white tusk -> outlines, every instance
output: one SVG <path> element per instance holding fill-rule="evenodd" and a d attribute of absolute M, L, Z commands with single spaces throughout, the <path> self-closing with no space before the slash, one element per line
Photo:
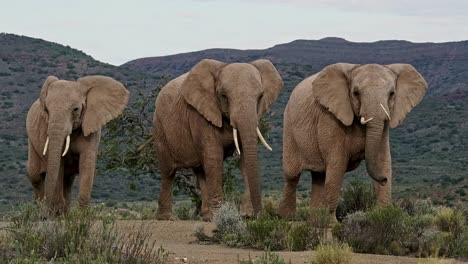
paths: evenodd
<path fill-rule="evenodd" d="M 391 118 L 389 112 L 387 112 L 387 111 L 383 105 L 381 103 L 380 105 L 387 116 L 389 121 L 391 120 Z"/>
<path fill-rule="evenodd" d="M 233 133 L 234 141 L 236 148 L 237 151 L 240 156 L 241 154 L 238 141 L 237 134 L 237 129 L 233 128 Z"/>
<path fill-rule="evenodd" d="M 65 149 L 62 155 L 62 157 L 66 155 L 69 149 L 70 141 L 70 135 L 68 135 L 66 139 L 66 144 Z"/>
<path fill-rule="evenodd" d="M 257 127 L 256 131 L 259 138 L 261 142 L 268 150 L 272 151 L 272 149 L 265 140 L 262 135 L 258 127 Z"/>
<path fill-rule="evenodd" d="M 361 117 L 360 121 L 362 125 L 364 125 L 368 123 L 370 121 L 374 119 L 372 118 L 370 118 L 366 120 L 364 117 Z"/>
<path fill-rule="evenodd" d="M 47 137 L 45 145 L 43 151 L 43 155 L 45 155 L 47 151 L 49 142 L 49 137 Z"/>

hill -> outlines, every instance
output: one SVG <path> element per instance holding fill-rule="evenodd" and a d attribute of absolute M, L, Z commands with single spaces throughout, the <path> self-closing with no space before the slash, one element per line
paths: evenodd
<path fill-rule="evenodd" d="M 187 71 L 202 58 L 212 58 L 228 62 L 239 61 L 250 61 L 260 58 L 271 59 L 279 70 L 285 83 L 285 87 L 277 102 L 273 105 L 270 118 L 272 128 L 269 136 L 274 152 L 261 151 L 263 187 L 266 191 L 281 191 L 283 183 L 281 168 L 281 145 L 282 113 L 293 87 L 304 78 L 320 70 L 326 65 L 341 61 L 356 63 L 383 63 L 404 62 L 413 64 L 426 78 L 430 86 L 429 94 L 409 116 L 403 125 L 391 132 L 395 185 L 396 196 L 430 196 L 440 203 L 454 203 L 458 201 L 468 202 L 468 132 L 468 41 L 444 43 L 413 43 L 405 41 L 381 41 L 370 43 L 356 43 L 337 38 L 328 38 L 320 40 L 298 40 L 263 50 L 213 49 L 169 56 L 137 59 L 118 67 L 97 61 L 79 50 L 43 40 L 9 34 L 0 34 L 0 133 L 0 207 L 29 199 L 32 194 L 29 183 L 25 177 L 25 162 L 27 158 L 27 143 L 25 127 L 25 117 L 31 103 L 38 97 L 42 83 L 49 74 L 64 79 L 75 79 L 85 75 L 100 74 L 113 77 L 124 83 L 131 92 L 138 88 L 146 91 L 160 81 L 160 76 L 167 75 L 176 76 Z M 123 200 L 127 201 L 156 199 L 159 187 L 158 181 L 150 178 L 134 180 L 119 174 L 111 173 L 98 169 L 93 197 L 96 201 Z M 302 179 L 300 190 L 307 192 L 311 189 L 308 175 Z M 361 177 L 365 174 L 362 166 L 351 175 Z M 138 188 L 127 188 L 135 183 Z"/>

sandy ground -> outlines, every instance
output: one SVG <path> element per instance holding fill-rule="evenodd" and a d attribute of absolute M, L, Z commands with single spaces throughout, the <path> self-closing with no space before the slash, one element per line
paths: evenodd
<path fill-rule="evenodd" d="M 154 239 L 166 249 L 173 253 L 170 258 L 172 262 L 176 257 L 181 258 L 187 258 L 189 263 L 238 263 L 238 260 L 248 259 L 249 255 L 253 260 L 264 252 L 255 250 L 233 248 L 217 245 L 202 245 L 197 243 L 196 239 L 192 234 L 195 226 L 203 224 L 206 232 L 210 232 L 215 226 L 211 223 L 207 223 L 195 221 L 145 221 L 144 224 L 148 231 L 152 233 L 152 238 Z M 395 264 L 418 263 L 421 259 L 414 258 L 364 254 L 353 254 L 352 263 L 387 264 Z M 315 252 L 311 251 L 296 252 L 282 251 L 278 252 L 285 260 L 295 264 L 310 263 L 310 259 L 314 257 Z M 143 221 L 119 221 L 118 226 L 122 231 L 127 232 L 141 225 Z M 446 263 L 460 263 L 462 262 L 447 261 Z M 181 262 L 174 261 L 174 263 L 183 263 Z"/>

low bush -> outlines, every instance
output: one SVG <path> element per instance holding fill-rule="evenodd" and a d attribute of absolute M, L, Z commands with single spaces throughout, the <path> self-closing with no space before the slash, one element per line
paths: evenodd
<path fill-rule="evenodd" d="M 288 233 L 291 227 L 290 223 L 283 219 L 276 217 L 272 217 L 268 214 L 264 214 L 255 219 L 247 221 L 247 225 L 248 242 L 251 247 L 258 249 L 263 249 L 268 248 L 272 250 L 279 250 L 287 248 L 287 241 Z"/>
<path fill-rule="evenodd" d="M 437 257 L 441 256 L 458 257 L 468 256 L 468 229 L 465 218 L 460 210 L 443 207 L 436 208 L 428 201 L 420 203 L 414 203 L 410 207 L 406 206 L 402 208 L 394 205 L 374 209 L 367 212 L 357 212 L 346 217 L 341 224 L 336 225 L 332 231 L 339 241 L 348 243 L 356 252 L 399 255 L 415 255 L 425 257 L 432 256 Z"/>
<path fill-rule="evenodd" d="M 222 237 L 227 234 L 241 234 L 246 232 L 246 224 L 242 218 L 237 207 L 232 203 L 224 203 L 213 216 L 213 221 L 216 226 L 215 238 L 218 240 L 222 240 Z"/>
<path fill-rule="evenodd" d="M 134 228 L 134 231 L 128 234 L 122 234 L 116 228 L 113 217 L 104 217 L 99 221 L 95 221 L 99 216 L 99 210 L 94 208 L 84 210 L 77 209 L 53 220 L 44 220 L 45 212 L 44 206 L 27 205 L 22 207 L 19 214 L 13 218 L 11 224 L 5 228 L 6 232 L 0 240 L 0 263 L 98 263 L 166 263 L 168 259 L 168 253 L 162 248 L 157 249 L 155 242 L 150 242 L 150 235 L 144 226 Z"/>
<path fill-rule="evenodd" d="M 314 259 L 312 259 L 311 264 L 346 264 L 351 263 L 352 257 L 352 249 L 346 244 L 340 244 L 335 242 L 328 244 L 321 244 L 317 247 L 316 251 L 316 255 Z"/>
<path fill-rule="evenodd" d="M 250 254 L 248 260 L 238 260 L 239 263 L 242 264 L 284 264 L 286 263 L 284 259 L 279 256 L 278 254 L 270 252 L 269 250 L 265 250 L 265 252 L 256 260 L 252 260 Z"/>
<path fill-rule="evenodd" d="M 193 215 L 192 210 L 193 206 L 191 201 L 183 201 L 176 204 L 174 209 L 175 213 L 176 216 L 178 220 L 189 220 L 193 218 L 192 215 Z"/>
<path fill-rule="evenodd" d="M 342 190 L 340 200 L 337 209 L 337 220 L 341 221 L 349 214 L 359 211 L 367 211 L 374 207 L 376 203 L 376 199 L 372 184 L 369 183 L 362 180 L 353 180 Z"/>

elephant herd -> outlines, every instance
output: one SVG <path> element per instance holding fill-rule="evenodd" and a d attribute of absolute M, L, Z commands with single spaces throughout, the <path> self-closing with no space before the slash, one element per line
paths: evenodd
<path fill-rule="evenodd" d="M 296 190 L 302 170 L 311 171 L 312 180 L 311 207 L 327 207 L 334 220 L 344 174 L 355 169 L 365 158 L 368 174 L 373 179 L 379 205 L 390 203 L 392 176 L 389 137 L 389 127 L 397 127 L 412 109 L 421 101 L 427 90 L 427 83 L 414 67 L 408 64 L 395 64 L 385 65 L 336 63 L 300 82 L 292 92 L 284 113 L 283 148 L 283 167 L 285 182 L 283 198 L 280 203 L 280 214 L 286 218 L 294 217 L 296 208 Z M 261 185 L 258 156 L 258 139 L 268 150 L 272 150 L 258 129 L 259 120 L 277 98 L 283 87 L 283 82 L 275 66 L 268 60 L 262 59 L 247 63 L 225 63 L 205 58 L 187 72 L 166 84 L 159 93 L 153 118 L 153 138 L 161 173 L 158 218 L 164 220 L 172 219 L 172 190 L 176 171 L 181 168 L 191 168 L 199 183 L 202 199 L 201 218 L 208 222 L 223 201 L 222 175 L 224 159 L 236 153 L 240 156 L 240 168 L 245 184 L 240 212 L 246 216 L 254 216 L 262 210 Z M 122 113 L 128 102 L 129 93 L 121 83 L 111 78 L 102 76 L 87 76 L 74 81 L 60 80 L 50 75 L 44 83 L 39 97 L 30 108 L 27 118 L 28 148 L 27 176 L 31 182 L 36 200 L 43 200 L 54 215 L 69 210 L 71 189 L 75 176 L 79 174 L 78 207 L 87 207 L 90 202 L 102 126 Z"/>

